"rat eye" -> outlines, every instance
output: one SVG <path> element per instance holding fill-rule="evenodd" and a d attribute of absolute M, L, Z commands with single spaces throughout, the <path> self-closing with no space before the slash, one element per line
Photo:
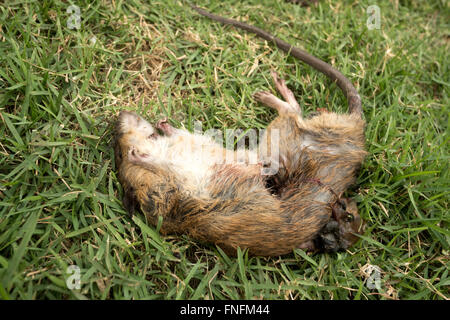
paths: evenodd
<path fill-rule="evenodd" d="M 346 220 L 346 222 L 352 222 L 354 221 L 354 217 L 353 214 L 347 213 Z"/>
<path fill-rule="evenodd" d="M 154 133 L 150 135 L 149 134 L 148 139 L 154 139 L 158 136 L 156 135 L 158 134 Z"/>

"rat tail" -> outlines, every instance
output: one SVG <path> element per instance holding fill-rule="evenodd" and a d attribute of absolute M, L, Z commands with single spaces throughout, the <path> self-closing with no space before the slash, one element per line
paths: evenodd
<path fill-rule="evenodd" d="M 293 46 L 286 42 L 261 29 L 236 20 L 222 17 L 211 13 L 194 5 L 190 4 L 191 7 L 200 14 L 213 20 L 239 28 L 255 34 L 260 37 L 270 42 L 274 42 L 277 47 L 286 53 L 306 63 L 324 74 L 337 84 L 343 92 L 348 102 L 349 113 L 353 114 L 362 115 L 362 110 L 361 99 L 356 89 L 353 85 L 350 80 L 345 77 L 342 73 L 335 69 L 329 64 L 313 56 L 305 51 Z"/>

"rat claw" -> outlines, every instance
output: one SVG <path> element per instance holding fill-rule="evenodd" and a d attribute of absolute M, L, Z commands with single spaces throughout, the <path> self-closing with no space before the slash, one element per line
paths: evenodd
<path fill-rule="evenodd" d="M 270 92 L 266 91 L 258 91 L 253 94 L 253 98 L 257 101 L 262 103 L 266 103 L 266 101 L 268 98 L 269 100 L 272 95 Z"/>

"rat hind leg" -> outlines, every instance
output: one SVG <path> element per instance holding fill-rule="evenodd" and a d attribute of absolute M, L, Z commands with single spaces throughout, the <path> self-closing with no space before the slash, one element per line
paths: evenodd
<path fill-rule="evenodd" d="M 282 114 L 291 112 L 291 106 L 286 102 L 273 95 L 272 93 L 265 91 L 259 91 L 254 94 L 253 97 L 256 101 L 260 102 L 278 111 L 279 114 Z"/>
<path fill-rule="evenodd" d="M 253 97 L 255 100 L 277 110 L 279 115 L 282 116 L 286 115 L 289 118 L 293 118 L 296 122 L 299 126 L 303 121 L 300 111 L 293 108 L 292 105 L 278 98 L 271 93 L 266 91 L 259 91 L 254 94 Z"/>
<path fill-rule="evenodd" d="M 302 112 L 300 107 L 293 93 L 287 86 L 284 79 L 280 78 L 278 74 L 274 71 L 272 69 L 271 74 L 273 79 L 276 87 L 277 89 L 290 106 L 290 111 L 293 112 L 297 113 L 301 116 Z"/>
<path fill-rule="evenodd" d="M 264 104 L 277 110 L 280 115 L 285 114 L 295 115 L 296 120 L 300 123 L 302 122 L 302 112 L 300 107 L 294 96 L 293 92 L 288 88 L 286 84 L 284 79 L 280 78 L 275 71 L 270 71 L 277 89 L 286 101 L 281 100 L 269 92 L 263 91 L 257 92 L 252 96 L 255 100 Z"/>

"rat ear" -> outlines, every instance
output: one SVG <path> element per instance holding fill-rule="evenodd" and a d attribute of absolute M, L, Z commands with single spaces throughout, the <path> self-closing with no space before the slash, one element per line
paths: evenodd
<path fill-rule="evenodd" d="M 124 207 L 130 217 L 132 217 L 134 214 L 138 203 L 136 198 L 135 193 L 133 188 L 127 188 L 124 190 L 123 205 Z"/>

